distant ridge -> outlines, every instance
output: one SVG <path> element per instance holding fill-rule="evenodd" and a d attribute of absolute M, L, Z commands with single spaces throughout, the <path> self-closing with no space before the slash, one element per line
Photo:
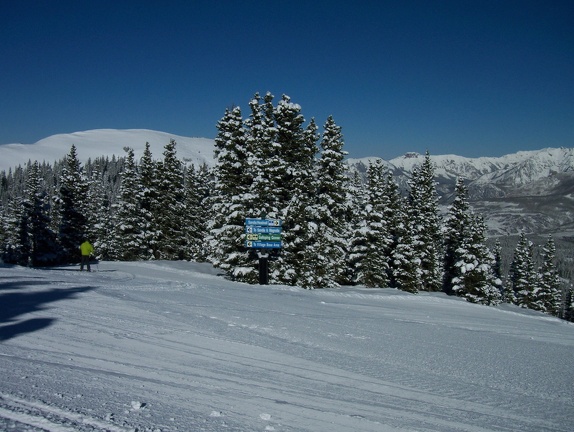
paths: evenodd
<path fill-rule="evenodd" d="M 51 164 L 65 157 L 69 152 L 73 143 L 76 147 L 79 159 L 83 162 L 102 156 L 117 157 L 125 156 L 124 147 L 132 147 L 137 161 L 143 154 L 146 142 L 150 142 L 150 148 L 155 159 L 161 159 L 164 147 L 173 138 L 177 143 L 176 150 L 179 158 L 187 162 L 199 165 L 205 163 L 210 166 L 214 164 L 214 140 L 205 138 L 191 138 L 163 132 L 144 129 L 96 129 L 65 134 L 58 134 L 43 139 L 33 144 L 10 144 L 0 145 L 0 171 L 25 165 L 30 161 L 46 162 Z"/>
<path fill-rule="evenodd" d="M 551 233 L 574 237 L 574 148 L 548 148 L 534 151 L 523 151 L 499 157 L 468 158 L 454 155 L 430 155 L 435 168 L 437 189 L 444 212 L 452 199 L 455 182 L 458 177 L 464 177 L 472 207 L 486 218 L 489 236 L 515 234 L 523 230 L 527 233 Z M 150 143 L 154 159 L 161 159 L 166 144 L 173 138 L 177 143 L 176 151 L 179 158 L 187 163 L 214 165 L 214 139 L 185 137 L 164 132 L 142 129 L 97 129 L 74 133 L 54 135 L 32 144 L 12 144 L 0 145 L 0 171 L 6 171 L 35 160 L 52 164 L 66 156 L 73 143 L 77 148 L 78 157 L 82 162 L 102 156 L 125 156 L 124 146 L 132 147 L 137 161 L 143 154 L 146 142 Z M 424 161 L 424 155 L 411 152 L 384 162 L 403 191 L 408 190 L 408 181 L 413 169 Z M 348 167 L 365 175 L 369 162 L 382 158 L 347 159 Z"/>

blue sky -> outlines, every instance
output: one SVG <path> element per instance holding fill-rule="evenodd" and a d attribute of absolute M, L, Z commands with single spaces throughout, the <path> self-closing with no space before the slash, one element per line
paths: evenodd
<path fill-rule="evenodd" d="M 248 0 L 150 1 L 58 1 L 0 0 L 0 144 L 20 142 L 31 143 L 50 135 L 99 128 L 146 128 L 187 136 L 214 138 L 215 126 L 227 107 L 239 105 L 246 117 L 249 112 L 248 102 L 255 93 L 273 92 L 277 102 L 284 93 L 301 106 L 306 119 L 313 117 L 321 127 L 330 114 L 342 128 L 349 157 L 379 156 L 389 160 L 410 151 L 469 156 L 498 156 L 523 150 L 574 145 L 574 1 L 485 0 L 323 1 L 252 1 Z"/>

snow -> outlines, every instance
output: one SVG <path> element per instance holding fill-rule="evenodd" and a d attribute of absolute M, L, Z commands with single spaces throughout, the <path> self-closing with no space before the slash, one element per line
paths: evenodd
<path fill-rule="evenodd" d="M 492 307 L 475 305 L 440 293 L 412 295 L 392 289 L 343 288 L 307 291 L 296 287 L 247 285 L 226 280 L 208 264 L 162 261 L 132 263 L 100 262 L 92 273 L 79 272 L 77 267 L 34 269 L 10 266 L 0 266 L 0 430 L 61 432 L 66 431 L 331 431 L 533 431 L 570 431 L 574 417 L 574 325 L 552 317 L 507 305 Z"/>
<path fill-rule="evenodd" d="M 209 166 L 214 166 L 214 140 L 205 138 L 191 138 L 158 131 L 143 129 L 128 129 L 124 130 L 112 129 L 97 129 L 86 131 L 54 135 L 41 140 L 33 144 L 8 144 L 0 145 L 0 171 L 6 171 L 35 160 L 52 164 L 56 161 L 64 158 L 69 152 L 72 145 L 76 146 L 79 159 L 84 163 L 90 158 L 108 156 L 125 157 L 124 147 L 133 147 L 135 158 L 139 161 L 143 154 L 146 142 L 149 142 L 153 158 L 160 159 L 164 151 L 164 147 L 172 138 L 177 142 L 176 150 L 179 159 L 199 165 L 205 163 Z"/>

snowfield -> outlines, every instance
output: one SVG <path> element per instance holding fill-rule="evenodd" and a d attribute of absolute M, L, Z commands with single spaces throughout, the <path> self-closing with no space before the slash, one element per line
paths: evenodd
<path fill-rule="evenodd" d="M 157 262 L 135 263 L 103 262 L 91 273 L 79 272 L 77 267 L 34 269 L 0 266 L 0 431 L 112 431 L 326 431 L 532 431 L 571 431 L 574 419 L 574 325 L 539 313 L 506 305 L 495 308 L 475 305 L 439 293 L 413 295 L 390 289 L 348 288 L 310 291 L 286 286 L 254 286 L 227 281 L 209 265 L 184 262 Z"/>

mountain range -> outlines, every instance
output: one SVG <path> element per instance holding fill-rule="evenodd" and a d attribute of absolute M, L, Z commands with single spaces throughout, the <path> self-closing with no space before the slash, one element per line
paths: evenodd
<path fill-rule="evenodd" d="M 434 165 L 441 210 L 445 211 L 452 200 L 455 182 L 460 177 L 464 178 L 468 191 L 468 199 L 474 210 L 483 215 L 487 224 L 489 236 L 518 234 L 523 229 L 526 233 L 543 234 L 551 233 L 563 237 L 574 236 L 574 148 L 547 148 L 534 151 L 524 151 L 499 157 L 468 158 L 455 155 L 430 155 Z M 185 137 L 157 131 L 141 129 L 118 130 L 114 129 L 98 129 L 74 133 L 53 135 L 32 144 L 12 144 L 0 145 L 0 171 L 6 171 L 35 160 L 52 163 L 63 158 L 75 144 L 79 159 L 85 161 L 102 156 L 124 156 L 124 146 L 133 148 L 137 160 L 142 156 L 147 141 L 154 157 L 160 159 L 164 146 L 172 139 L 176 140 L 178 157 L 187 163 L 214 165 L 214 139 Z M 411 171 L 424 161 L 425 155 L 414 153 L 405 153 L 404 155 L 384 162 L 402 189 L 406 191 Z M 379 158 L 372 157 L 357 159 L 346 159 L 350 169 L 365 174 L 369 164 Z"/>

